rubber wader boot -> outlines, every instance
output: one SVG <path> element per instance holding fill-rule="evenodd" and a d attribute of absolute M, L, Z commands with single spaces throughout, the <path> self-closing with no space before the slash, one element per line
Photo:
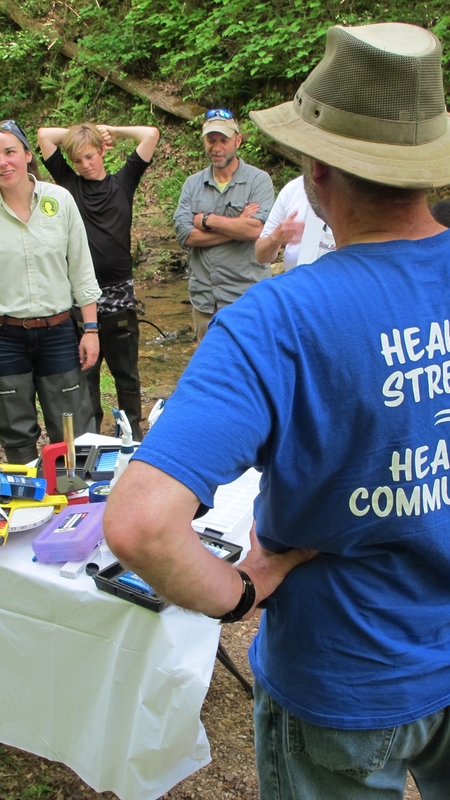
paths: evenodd
<path fill-rule="evenodd" d="M 101 403 L 100 380 L 100 372 L 95 366 L 87 371 L 86 377 L 88 385 L 92 407 L 95 419 L 95 432 L 99 435 L 101 432 L 101 427 L 104 415 L 103 409 Z"/>
<path fill-rule="evenodd" d="M 35 398 L 36 391 L 33 379 L 33 372 L 17 375 L 0 377 L 0 441 L 5 451 L 6 458 L 10 464 L 25 464 L 32 461 L 38 457 L 36 444 L 42 431 L 38 425 Z"/>
<path fill-rule="evenodd" d="M 37 392 L 41 405 L 49 440 L 53 443 L 63 441 L 62 413 L 73 413 L 74 436 L 77 437 L 87 432 L 95 433 L 95 423 L 90 396 L 85 376 L 79 369 L 75 369 L 70 372 L 43 377 L 35 378 Z"/>
<path fill-rule="evenodd" d="M 141 398 L 140 392 L 127 392 L 118 390 L 117 393 L 118 405 L 119 409 L 125 412 L 132 428 L 132 433 L 134 441 L 141 442 L 143 438 L 143 434 L 140 425 L 142 417 Z"/>

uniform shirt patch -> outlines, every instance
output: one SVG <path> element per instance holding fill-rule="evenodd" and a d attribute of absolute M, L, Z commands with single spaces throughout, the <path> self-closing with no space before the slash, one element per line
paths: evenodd
<path fill-rule="evenodd" d="M 49 217 L 55 216 L 59 209 L 59 205 L 56 199 L 52 197 L 46 196 L 42 196 L 39 207 L 42 213 Z"/>

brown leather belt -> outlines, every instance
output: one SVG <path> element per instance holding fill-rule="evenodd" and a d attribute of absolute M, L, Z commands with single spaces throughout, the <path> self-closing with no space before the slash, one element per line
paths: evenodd
<path fill-rule="evenodd" d="M 69 319 L 70 315 L 70 310 L 49 316 L 34 318 L 17 318 L 6 315 L 4 316 L 0 316 L 0 324 L 12 325 L 24 327 L 25 329 L 55 326 Z"/>

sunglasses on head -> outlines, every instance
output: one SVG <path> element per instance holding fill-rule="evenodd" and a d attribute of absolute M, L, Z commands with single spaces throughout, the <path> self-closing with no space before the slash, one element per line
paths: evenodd
<path fill-rule="evenodd" d="M 0 121 L 0 131 L 11 133 L 14 135 L 29 149 L 29 145 L 27 136 L 23 129 L 21 128 L 15 120 L 10 119 L 8 120 Z"/>
<path fill-rule="evenodd" d="M 208 110 L 205 114 L 205 119 L 208 120 L 218 117 L 224 119 L 233 119 L 234 117 L 232 112 L 226 109 L 221 108 L 217 109 L 212 109 Z"/>
<path fill-rule="evenodd" d="M 5 131 L 14 133 L 14 129 L 19 130 L 25 137 L 26 135 L 22 128 L 18 124 L 15 120 L 10 119 L 6 120 L 0 122 L 0 129 Z"/>

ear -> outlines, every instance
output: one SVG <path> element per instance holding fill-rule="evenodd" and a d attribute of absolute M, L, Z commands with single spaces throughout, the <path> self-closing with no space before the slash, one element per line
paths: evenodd
<path fill-rule="evenodd" d="M 311 178 L 314 185 L 322 184 L 328 177 L 330 171 L 330 167 L 323 163 L 312 159 L 310 160 L 311 168 Z"/>
<path fill-rule="evenodd" d="M 26 155 L 26 159 L 27 163 L 30 163 L 32 160 L 32 156 L 33 158 L 31 151 L 30 151 L 26 149 L 25 151 Z"/>
<path fill-rule="evenodd" d="M 236 134 L 236 149 L 239 149 L 240 145 L 241 147 L 242 139 L 242 135 L 240 134 Z"/>

